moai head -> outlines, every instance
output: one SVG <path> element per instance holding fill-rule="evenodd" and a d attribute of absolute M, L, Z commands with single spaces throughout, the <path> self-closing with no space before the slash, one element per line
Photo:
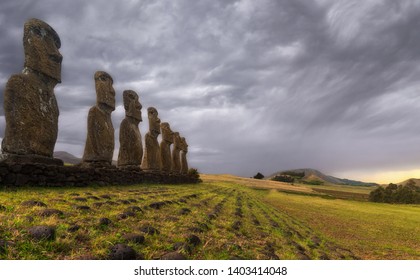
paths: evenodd
<path fill-rule="evenodd" d="M 139 98 L 136 92 L 131 90 L 125 90 L 123 93 L 123 100 L 125 111 L 125 113 L 127 117 L 131 117 L 140 122 L 142 121 L 141 111 L 142 107 L 141 103 L 139 102 Z"/>
<path fill-rule="evenodd" d="M 60 38 L 54 29 L 46 23 L 38 19 L 29 19 L 24 25 L 24 32 L 23 41 L 25 57 L 24 65 L 25 69 L 30 69 L 45 75 L 59 83 L 61 82 L 61 68 L 62 56 L 58 50 L 61 46 Z"/>
<path fill-rule="evenodd" d="M 173 134 L 173 138 L 174 148 L 179 149 L 180 149 L 181 141 L 180 143 L 181 139 L 179 132 L 174 132 Z"/>
<path fill-rule="evenodd" d="M 153 107 L 149 107 L 148 110 L 149 127 L 149 131 L 153 137 L 157 138 L 160 133 L 161 133 L 160 128 L 160 120 L 158 117 L 158 111 Z"/>
<path fill-rule="evenodd" d="M 113 87 L 113 80 L 111 76 L 107 73 L 102 71 L 97 71 L 94 76 L 95 81 L 95 85 L 97 97 L 97 105 L 100 109 L 109 113 L 115 110 L 115 91 Z"/>
<path fill-rule="evenodd" d="M 174 134 L 170 127 L 169 123 L 165 122 L 163 124 L 162 122 L 160 126 L 161 128 L 162 136 L 162 140 L 171 144 L 173 143 L 173 134 Z"/>
<path fill-rule="evenodd" d="M 186 141 L 185 137 L 181 137 L 181 150 L 185 152 L 186 154 L 188 151 L 188 145 Z"/>

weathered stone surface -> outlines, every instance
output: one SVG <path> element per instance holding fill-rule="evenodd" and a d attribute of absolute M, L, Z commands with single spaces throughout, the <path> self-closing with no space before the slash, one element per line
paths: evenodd
<path fill-rule="evenodd" d="M 135 260 L 137 255 L 135 250 L 129 246 L 128 246 L 124 244 L 116 244 L 111 248 L 109 256 L 109 259 L 114 260 Z"/>
<path fill-rule="evenodd" d="M 85 148 L 81 166 L 110 166 L 112 162 L 112 158 L 114 149 L 114 129 L 111 118 L 111 114 L 115 109 L 115 91 L 113 87 L 113 79 L 108 73 L 101 71 L 97 71 L 94 75 L 97 99 L 96 104 L 89 111 L 87 123 L 87 135 Z"/>
<path fill-rule="evenodd" d="M 131 242 L 140 244 L 144 243 L 145 239 L 146 238 L 142 235 L 133 233 L 129 233 L 122 236 L 127 242 Z"/>
<path fill-rule="evenodd" d="M 171 151 L 170 147 L 173 143 L 173 136 L 174 134 L 170 127 L 169 123 L 165 122 L 160 124 L 162 135 L 162 140 L 160 144 L 161 166 L 161 171 L 165 173 L 170 173 L 171 171 L 171 166 L 172 162 L 171 155 Z"/>
<path fill-rule="evenodd" d="M 2 172 L 0 175 L 0 185 L 19 186 L 19 179 L 21 173 L 27 176 L 27 184 L 33 186 L 49 186 L 53 187 L 70 186 L 107 185 L 132 185 L 144 183 L 171 184 L 180 184 L 197 183 L 198 179 L 187 175 L 166 174 L 158 172 L 141 172 L 124 169 L 119 169 L 113 166 L 98 168 L 85 168 L 78 166 L 60 166 L 33 164 L 26 164 L 21 166 L 21 168 L 15 168 L 16 164 L 11 166 L 4 163 L 0 163 L 0 168 Z M 81 197 L 78 193 L 79 197 L 76 201 L 86 202 L 88 198 L 95 199 L 91 197 Z M 106 194 L 105 197 L 99 196 L 98 197 L 110 200 L 112 197 Z M 120 203 L 132 203 L 131 199 Z M 75 194 L 71 200 L 77 197 Z M 31 170 L 30 174 L 26 170 Z"/>
<path fill-rule="evenodd" d="M 126 116 L 121 123 L 119 136 L 120 146 L 118 158 L 118 167 L 127 168 L 132 168 L 140 170 L 140 167 L 143 155 L 143 149 L 141 135 L 138 125 L 142 120 L 141 111 L 142 105 L 140 104 L 138 96 L 136 92 L 131 90 L 125 90 L 123 93 L 124 107 Z"/>
<path fill-rule="evenodd" d="M 181 143 L 180 162 L 181 164 L 180 169 L 180 173 L 186 175 L 188 172 L 188 166 L 187 157 L 188 149 L 188 145 L 186 141 L 185 137 L 181 137 Z"/>
<path fill-rule="evenodd" d="M 151 226 L 144 226 L 140 228 L 140 231 L 145 233 L 148 234 L 152 235 L 155 234 L 160 234 L 159 230 L 158 230 L 155 228 Z"/>
<path fill-rule="evenodd" d="M 110 219 L 106 218 L 100 218 L 99 221 L 99 225 L 110 225 L 112 222 Z"/>
<path fill-rule="evenodd" d="M 161 260 L 187 260 L 187 258 L 182 254 L 178 252 L 172 252 L 164 254 L 161 258 Z"/>
<path fill-rule="evenodd" d="M 76 225 L 72 225 L 68 227 L 67 231 L 70 232 L 75 232 L 79 230 L 80 228 L 80 226 L 75 224 Z"/>
<path fill-rule="evenodd" d="M 39 212 L 38 215 L 43 217 L 58 216 L 63 215 L 63 212 L 61 210 L 49 208 L 47 209 L 45 209 Z"/>
<path fill-rule="evenodd" d="M 53 227 L 47 226 L 36 226 L 29 228 L 28 231 L 31 237 L 37 240 L 54 240 L 55 238 L 55 230 Z"/>
<path fill-rule="evenodd" d="M 25 57 L 24 69 L 22 74 L 16 74 L 11 76 L 6 85 L 4 92 L 4 107 L 6 123 L 5 134 L 2 143 L 2 154 L 0 159 L 11 164 L 16 163 L 31 163 L 41 162 L 45 164 L 54 164 L 63 165 L 62 161 L 53 159 L 53 152 L 57 137 L 59 111 L 54 91 L 56 84 L 61 82 L 61 68 L 62 56 L 58 50 L 61 45 L 60 39 L 54 29 L 44 22 L 37 19 L 29 19 L 24 26 L 24 34 L 23 38 Z"/>
<path fill-rule="evenodd" d="M 47 207 L 47 206 L 44 202 L 36 200 L 28 200 L 23 202 L 22 201 L 21 205 L 27 207 L 32 207 L 36 206 L 41 207 Z"/>
<path fill-rule="evenodd" d="M 181 142 L 181 138 L 178 132 L 174 132 L 173 139 L 172 159 L 171 169 L 171 173 L 176 174 L 180 174 L 181 170 L 180 153 L 182 146 L 181 148 L 182 143 Z"/>
<path fill-rule="evenodd" d="M 198 246 L 201 242 L 200 238 L 197 236 L 192 234 L 190 235 L 186 238 L 186 242 L 191 245 L 195 247 L 196 246 Z"/>
<path fill-rule="evenodd" d="M 149 130 L 146 134 L 145 139 L 145 145 L 144 154 L 141 166 L 142 170 L 153 171 L 160 171 L 161 167 L 160 147 L 157 138 L 161 132 L 160 129 L 160 120 L 158 117 L 158 111 L 152 107 L 148 107 Z"/>

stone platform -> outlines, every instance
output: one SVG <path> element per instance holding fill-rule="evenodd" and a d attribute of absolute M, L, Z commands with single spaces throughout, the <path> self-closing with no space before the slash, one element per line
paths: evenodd
<path fill-rule="evenodd" d="M 114 166 L 103 168 L 89 168 L 77 166 L 58 166 L 38 164 L 16 164 L 12 165 L 2 162 L 0 165 L 0 186 L 46 186 L 57 187 L 70 186 L 109 185 L 129 185 L 145 183 L 174 184 L 181 184 L 198 183 L 198 179 L 185 175 L 179 175 L 156 173 L 140 171 L 136 171 L 127 169 L 119 169 Z"/>

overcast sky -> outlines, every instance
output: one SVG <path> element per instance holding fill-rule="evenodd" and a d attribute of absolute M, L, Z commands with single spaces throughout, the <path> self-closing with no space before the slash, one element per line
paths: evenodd
<path fill-rule="evenodd" d="M 60 110 L 59 133 L 56 148 L 82 157 L 86 135 L 86 119 L 89 108 L 95 104 L 94 71 L 104 70 L 113 77 L 117 98 L 117 109 L 112 113 L 116 140 L 115 158 L 118 154 L 119 125 L 123 117 L 122 90 L 130 89 L 138 92 L 143 108 L 142 136 L 147 132 L 147 107 L 156 107 L 162 121 L 169 122 L 173 130 L 186 137 L 189 147 L 189 164 L 204 173 L 229 173 L 250 177 L 259 171 L 266 175 L 279 170 L 310 167 L 331 175 L 376 181 L 378 174 L 420 170 L 420 1 L 350 0 L 261 0 L 143 1 L 83 0 L 61 1 L 45 0 L 31 1 L 1 0 L 0 7 L 0 98 L 2 104 L 4 87 L 9 77 L 23 69 L 23 23 L 33 17 L 44 20 L 56 30 L 62 41 L 61 52 L 63 56 L 62 81 L 55 90 Z M 4 135 L 4 110 L 0 108 L 0 138 Z"/>

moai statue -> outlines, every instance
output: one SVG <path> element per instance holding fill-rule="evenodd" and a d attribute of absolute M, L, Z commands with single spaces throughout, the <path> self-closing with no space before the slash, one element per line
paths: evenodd
<path fill-rule="evenodd" d="M 173 141 L 172 158 L 171 173 L 176 174 L 180 174 L 181 170 L 180 156 L 181 144 L 181 138 L 178 132 L 175 132 L 173 137 Z"/>
<path fill-rule="evenodd" d="M 148 171 L 159 172 L 161 168 L 161 164 L 160 149 L 159 144 L 157 138 L 161 132 L 160 129 L 160 120 L 158 117 L 158 111 L 153 107 L 148 107 L 149 130 L 145 136 L 145 145 L 144 154 L 141 166 L 142 170 Z"/>
<path fill-rule="evenodd" d="M 38 163 L 52 165 L 63 165 L 62 160 L 52 158 L 57 136 L 59 111 L 54 91 L 54 87 L 61 82 L 61 68 L 62 56 L 59 51 L 61 44 L 59 36 L 53 28 L 46 23 L 38 19 L 30 19 L 24 25 L 23 44 L 25 57 L 24 68 L 21 74 L 12 75 L 8 81 L 4 93 L 4 107 L 6 124 L 4 137 L 2 144 L 0 159 L 10 164 L 17 163 Z"/>
<path fill-rule="evenodd" d="M 87 135 L 84 153 L 82 162 L 82 166 L 89 167 L 106 167 L 111 166 L 114 148 L 114 130 L 111 118 L 111 114 L 115 109 L 115 91 L 113 87 L 113 79 L 108 73 L 101 71 L 97 71 L 94 76 L 97 99 L 95 104 L 89 111 L 87 123 Z"/>
<path fill-rule="evenodd" d="M 160 144 L 161 164 L 161 171 L 164 173 L 170 173 L 171 171 L 171 152 L 170 147 L 173 143 L 173 134 L 174 134 L 171 129 L 169 123 L 166 122 L 162 123 L 161 122 L 162 140 Z"/>
<path fill-rule="evenodd" d="M 143 152 L 142 141 L 140 131 L 138 125 L 142 120 L 141 111 L 142 105 L 140 104 L 138 96 L 136 92 L 131 90 L 125 90 L 123 93 L 123 100 L 126 116 L 121 123 L 119 135 L 120 146 L 117 164 L 119 168 L 127 168 L 140 171 L 140 165 L 142 160 Z"/>
<path fill-rule="evenodd" d="M 185 137 L 181 137 L 181 174 L 186 175 L 188 172 L 188 166 L 187 159 L 186 155 L 188 151 L 188 145 L 186 141 Z"/>

